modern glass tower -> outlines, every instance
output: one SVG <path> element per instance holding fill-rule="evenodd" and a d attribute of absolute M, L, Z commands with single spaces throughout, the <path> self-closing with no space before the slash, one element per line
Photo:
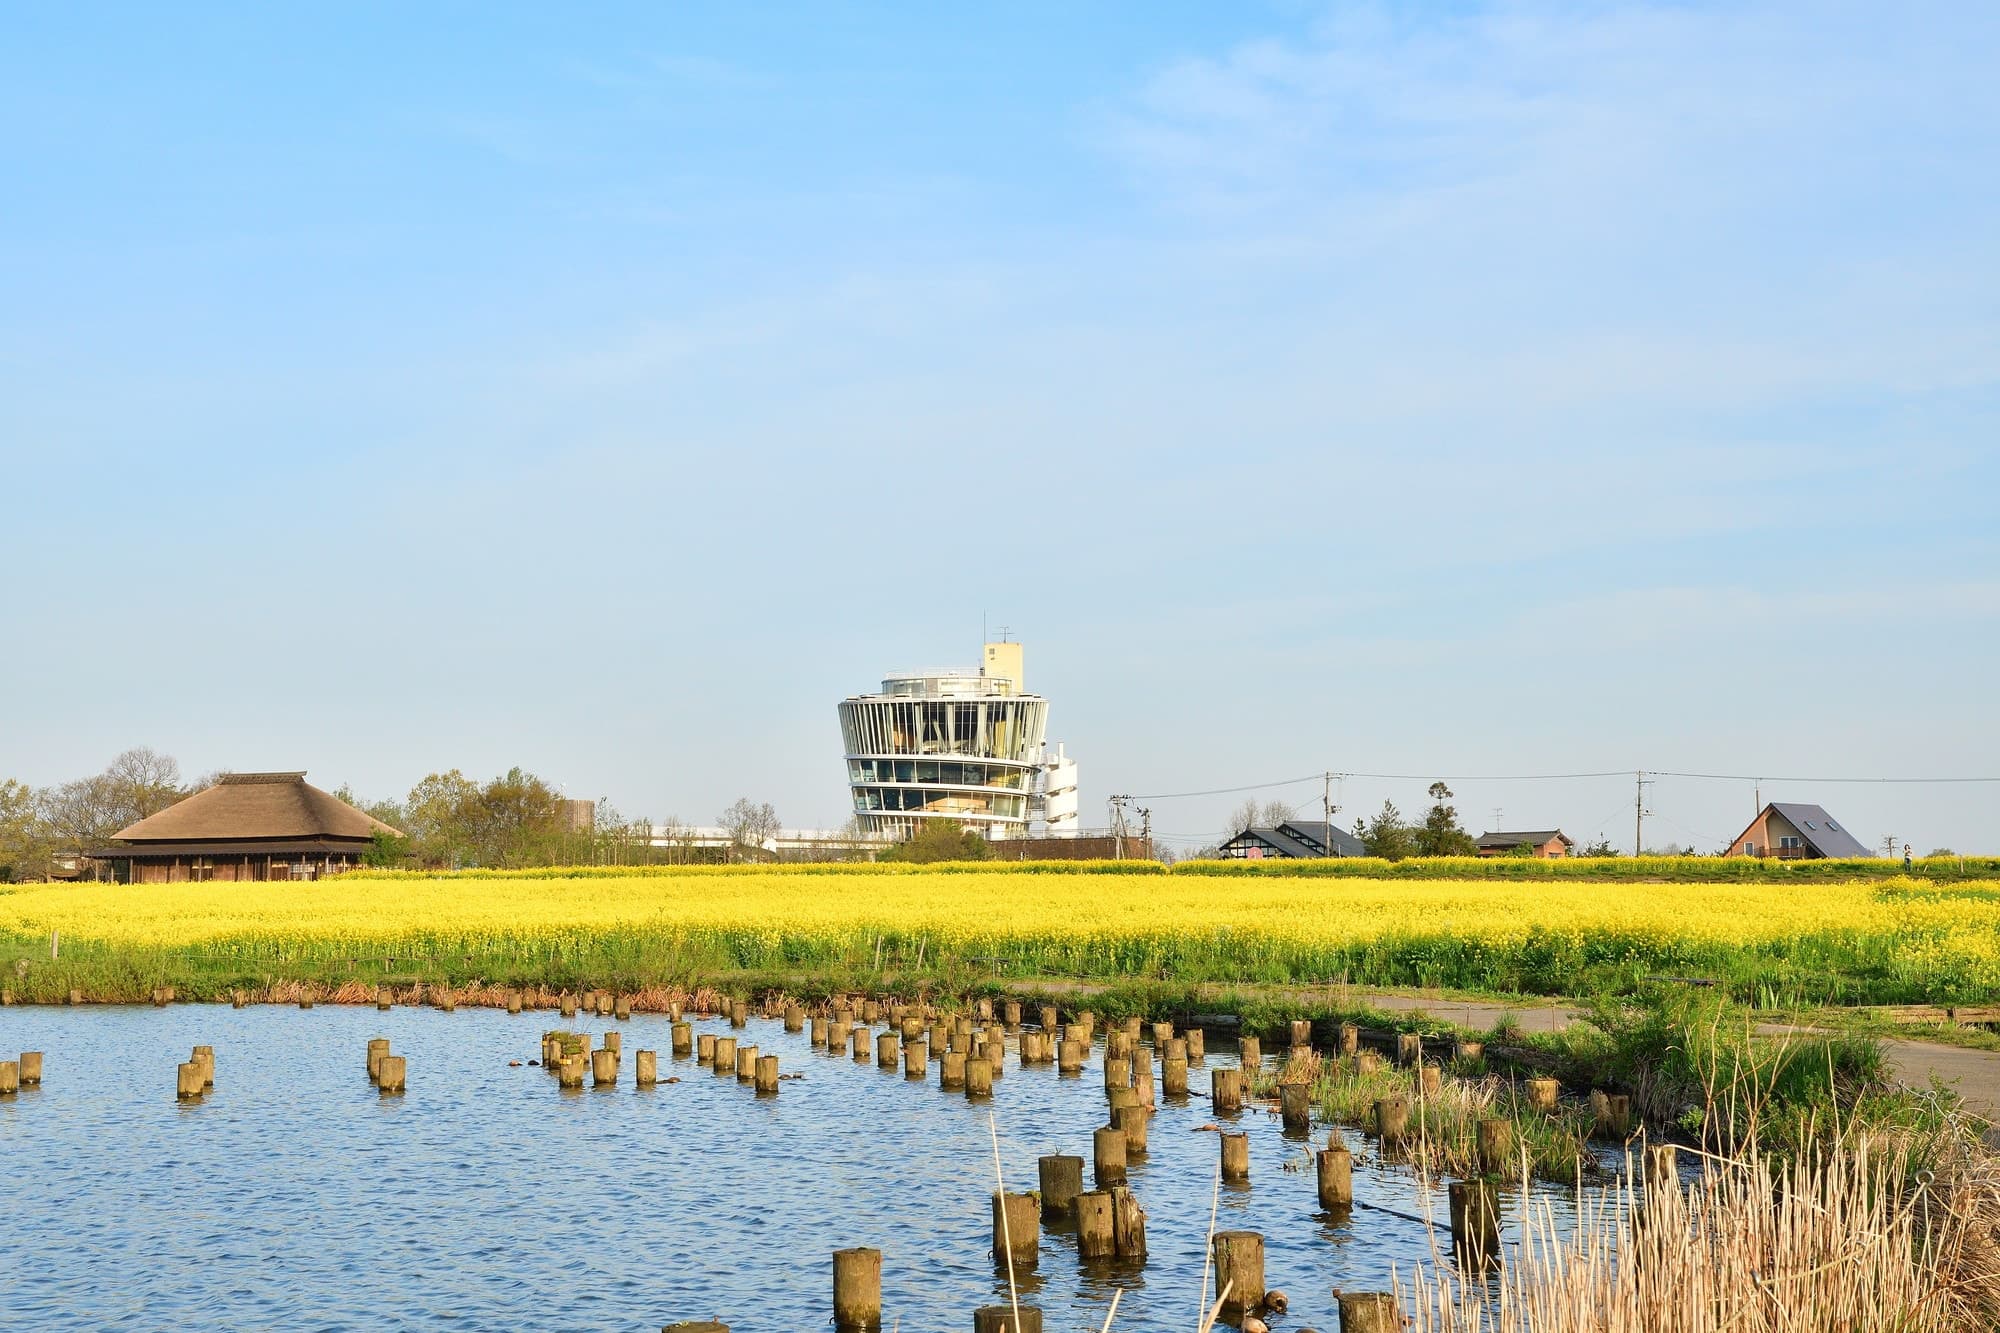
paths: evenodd
<path fill-rule="evenodd" d="M 1026 835 L 1032 824 L 1050 831 L 1072 831 L 1077 819 L 1075 762 L 1046 753 L 1047 701 L 1022 689 L 1022 645 L 1009 642 L 986 645 L 982 669 L 922 671 L 885 678 L 880 693 L 853 696 L 840 703 L 839 710 L 854 809 L 865 830 L 906 838 L 929 820 L 948 819 L 991 838 Z M 1050 779 L 1063 783 L 1062 796 L 1051 802 Z"/>

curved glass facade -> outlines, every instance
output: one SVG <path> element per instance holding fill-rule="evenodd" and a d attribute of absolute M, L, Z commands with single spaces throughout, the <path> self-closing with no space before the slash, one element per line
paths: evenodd
<path fill-rule="evenodd" d="M 854 810 L 866 829 L 906 837 L 928 819 L 947 818 L 992 837 L 1022 833 L 1028 822 L 1028 801 L 1042 757 L 1048 702 L 1037 696 L 1017 692 L 1014 682 L 1003 677 L 940 672 L 889 678 L 880 693 L 843 700 L 839 710 Z"/>

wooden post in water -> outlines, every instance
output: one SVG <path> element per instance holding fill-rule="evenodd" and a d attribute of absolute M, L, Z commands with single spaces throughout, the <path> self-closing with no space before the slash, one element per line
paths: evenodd
<path fill-rule="evenodd" d="M 1261 1066 L 1262 1060 L 1260 1039 L 1254 1036 L 1245 1036 L 1239 1040 L 1239 1066 L 1246 1070 L 1255 1070 Z"/>
<path fill-rule="evenodd" d="M 622 994 L 617 996 L 614 1005 L 614 1018 L 618 1021 L 626 1021 L 630 1019 L 632 1011 L 630 997 Z"/>
<path fill-rule="evenodd" d="M 1087 1047 L 1080 1041 L 1067 1038 L 1060 1042 L 1058 1050 L 1059 1074 L 1079 1074 L 1085 1061 Z"/>
<path fill-rule="evenodd" d="M 635 1065 L 635 1085 L 641 1089 L 657 1085 L 657 1053 L 652 1050 L 643 1049 L 636 1052 Z"/>
<path fill-rule="evenodd" d="M 1531 1109 L 1547 1114 L 1556 1112 L 1560 1084 L 1555 1078 L 1534 1078 L 1527 1081 L 1525 1085 L 1529 1105 Z"/>
<path fill-rule="evenodd" d="M 1167 1021 L 1156 1021 L 1151 1026 L 1152 1043 L 1156 1049 L 1164 1047 L 1168 1042 L 1174 1039 L 1174 1025 Z"/>
<path fill-rule="evenodd" d="M 837 1249 L 833 1254 L 833 1284 L 834 1326 L 843 1333 L 859 1333 L 864 1330 L 880 1329 L 881 1323 L 881 1251 L 873 1248 Z"/>
<path fill-rule="evenodd" d="M 964 1088 L 966 1080 L 966 1056 L 962 1051 L 947 1051 L 940 1062 L 940 1088 L 944 1090 L 955 1090 Z"/>
<path fill-rule="evenodd" d="M 1136 1104 L 1150 1111 L 1157 1107 L 1153 1075 L 1150 1063 L 1140 1065 L 1135 1071 L 1132 1089 L 1135 1095 Z"/>
<path fill-rule="evenodd" d="M 576 997 L 568 992 L 564 992 L 559 997 L 559 1015 L 563 1018 L 575 1018 L 578 1006 Z"/>
<path fill-rule="evenodd" d="M 1105 1127 L 1093 1131 L 1093 1177 L 1097 1190 L 1106 1190 L 1112 1185 L 1125 1183 L 1127 1164 L 1126 1139 L 1124 1133 L 1117 1128 Z"/>
<path fill-rule="evenodd" d="M 810 1019 L 810 1042 L 816 1048 L 822 1048 L 828 1045 L 829 1022 L 824 1016 L 813 1015 Z"/>
<path fill-rule="evenodd" d="M 605 1032 L 602 1039 L 602 1048 L 622 1056 L 622 1033 L 614 1030 Z"/>
<path fill-rule="evenodd" d="M 1199 1063 L 1205 1059 L 1205 1037 L 1204 1030 L 1199 1028 L 1190 1028 L 1184 1033 L 1187 1043 L 1187 1057 L 1191 1063 Z"/>
<path fill-rule="evenodd" d="M 395 1055 L 385 1055 L 380 1059 L 378 1086 L 379 1092 L 384 1095 L 404 1092 L 406 1085 L 406 1057 Z"/>
<path fill-rule="evenodd" d="M 1406 1067 L 1414 1066 L 1421 1061 L 1422 1051 L 1422 1039 L 1420 1033 L 1406 1033 L 1397 1034 L 1396 1060 L 1398 1065 Z"/>
<path fill-rule="evenodd" d="M 1119 1108 L 1138 1105 L 1136 1090 L 1128 1087 L 1113 1087 L 1106 1090 L 1108 1110 L 1114 1114 Z"/>
<path fill-rule="evenodd" d="M 1283 1084 L 1280 1089 L 1282 1126 L 1286 1134 L 1295 1136 L 1307 1134 L 1310 1128 L 1310 1086 L 1303 1081 Z"/>
<path fill-rule="evenodd" d="M 375 1001 L 379 1011 L 386 1011 L 392 1008 L 393 1000 L 390 988 L 385 985 L 377 985 Z"/>
<path fill-rule="evenodd" d="M 718 1039 L 712 1033 L 703 1033 L 698 1035 L 696 1050 L 698 1062 L 704 1065 L 713 1065 L 715 1058 L 715 1051 Z"/>
<path fill-rule="evenodd" d="M 1077 1197 L 1082 1193 L 1083 1160 L 1080 1156 L 1048 1155 L 1038 1159 L 1041 1206 L 1044 1217 L 1065 1217 L 1075 1215 Z"/>
<path fill-rule="evenodd" d="M 1234 1114 L 1241 1110 L 1246 1075 L 1240 1070 L 1216 1069 L 1211 1072 L 1211 1097 L 1212 1109 L 1219 1114 Z"/>
<path fill-rule="evenodd" d="M 234 989 L 231 993 L 232 1008 L 240 1009 L 247 1005 L 247 997 L 244 991 L 240 989 Z M 7 996 L 10 1003 L 12 996 Z"/>
<path fill-rule="evenodd" d="M 1186 1059 L 1170 1058 L 1163 1062 L 1162 1075 L 1163 1094 L 1169 1098 L 1184 1098 L 1188 1090 L 1188 1063 Z"/>
<path fill-rule="evenodd" d="M 12 1096 L 18 1093 L 21 1084 L 19 1063 L 15 1061 L 0 1061 L 0 1096 Z"/>
<path fill-rule="evenodd" d="M 1344 1057 L 1356 1055 L 1359 1048 L 1359 1027 L 1351 1023 L 1343 1023 L 1339 1026 L 1338 1049 L 1340 1055 Z"/>
<path fill-rule="evenodd" d="M 904 1070 L 907 1078 L 920 1080 L 926 1078 L 929 1053 L 927 1040 L 921 1035 L 905 1042 L 903 1049 Z"/>
<path fill-rule="evenodd" d="M 1107 1089 L 1118 1087 L 1130 1088 L 1132 1082 L 1132 1061 L 1127 1057 L 1107 1057 L 1104 1063 L 1104 1084 Z"/>
<path fill-rule="evenodd" d="M 851 1032 L 850 1050 L 855 1063 L 866 1063 L 875 1057 L 874 1035 L 867 1027 L 857 1027 Z"/>
<path fill-rule="evenodd" d="M 714 1047 L 713 1070 L 717 1075 L 730 1075 L 735 1072 L 737 1043 L 734 1037 L 716 1036 Z"/>
<path fill-rule="evenodd" d="M 616 1085 L 618 1072 L 618 1054 L 608 1049 L 598 1049 L 591 1054 L 592 1081 L 594 1086 L 605 1087 Z"/>
<path fill-rule="evenodd" d="M 1442 1072 L 1440 1067 L 1434 1063 L 1422 1065 L 1419 1070 L 1419 1086 L 1423 1095 L 1427 1099 L 1434 1098 L 1440 1093 L 1442 1084 Z"/>
<path fill-rule="evenodd" d="M 976 1001 L 975 1008 L 975 1020 L 982 1022 L 990 1021 L 994 1015 L 993 1001 L 989 998 L 981 998 Z"/>
<path fill-rule="evenodd" d="M 976 1308 L 973 1319 L 973 1333 L 1043 1333 L 1042 1311 L 1036 1306 L 1019 1305 L 1017 1318 L 1016 1307 L 1010 1304 Z"/>
<path fill-rule="evenodd" d="M 1247 1231 L 1221 1231 L 1214 1234 L 1212 1249 L 1215 1274 L 1214 1290 L 1228 1293 L 1222 1300 L 1222 1320 L 1240 1327 L 1244 1317 L 1257 1311 L 1263 1304 L 1265 1295 L 1264 1246 L 1262 1233 Z"/>
<path fill-rule="evenodd" d="M 754 1044 L 738 1045 L 736 1053 L 734 1072 L 739 1083 L 754 1083 L 756 1075 L 756 1064 L 759 1054 L 758 1046 Z"/>
<path fill-rule="evenodd" d="M 764 1054 L 757 1057 L 755 1077 L 755 1092 L 760 1095 L 775 1094 L 779 1089 L 779 1058 L 772 1054 Z"/>
<path fill-rule="evenodd" d="M 1011 1256 L 1012 1267 L 1019 1269 L 1036 1267 L 1038 1263 L 1040 1228 L 1037 1200 L 1033 1193 L 1002 1193 L 996 1190 L 992 1196 L 992 1252 L 995 1259 L 1005 1265 Z"/>
<path fill-rule="evenodd" d="M 1128 1186 L 1120 1185 L 1111 1189 L 1115 1251 L 1120 1259 L 1145 1260 L 1147 1252 L 1146 1214 Z"/>
<path fill-rule="evenodd" d="M 1058 1009 L 1054 1006 L 1044 1005 L 1039 1008 L 1039 1025 L 1045 1033 L 1053 1033 L 1058 1025 Z"/>
<path fill-rule="evenodd" d="M 1005 1066 L 1005 1050 L 1004 1041 L 996 1038 L 988 1041 L 983 1048 L 983 1057 L 991 1068 L 991 1075 L 995 1080 L 1003 1077 Z"/>
<path fill-rule="evenodd" d="M 1002 1018 L 1005 1026 L 1010 1030 L 1020 1028 L 1022 1024 L 1022 1004 L 1018 1001 L 1009 1000 L 1005 1002 L 1002 1011 Z"/>
<path fill-rule="evenodd" d="M 36 1086 L 42 1082 L 44 1055 L 39 1051 L 20 1052 L 18 1063 L 18 1073 L 21 1086 Z"/>
<path fill-rule="evenodd" d="M 883 1032 L 876 1039 L 876 1062 L 879 1068 L 894 1070 L 899 1065 L 901 1053 L 901 1038 L 894 1032 Z"/>
<path fill-rule="evenodd" d="M 1497 1199 L 1493 1184 L 1484 1180 L 1453 1181 L 1449 1186 L 1449 1211 L 1453 1251 L 1460 1265 L 1472 1271 L 1480 1271 L 1497 1263 L 1500 1252 Z"/>
<path fill-rule="evenodd" d="M 1114 1211 L 1112 1196 L 1109 1189 L 1100 1189 L 1078 1194 L 1075 1200 L 1079 1257 L 1083 1259 L 1099 1259 L 1115 1257 L 1116 1252 Z"/>
<path fill-rule="evenodd" d="M 177 1065 L 177 1100 L 199 1100 L 203 1093 L 203 1080 L 200 1065 L 190 1061 Z"/>
<path fill-rule="evenodd" d="M 1248 1136 L 1244 1131 L 1225 1131 L 1219 1134 L 1221 1175 L 1224 1180 L 1239 1182 L 1250 1179 L 1250 1166 Z"/>
<path fill-rule="evenodd" d="M 214 1087 L 215 1063 L 214 1051 L 212 1045 L 197 1045 L 192 1048 L 191 1060 L 202 1068 L 204 1090 Z"/>
<path fill-rule="evenodd" d="M 1398 1144 L 1408 1135 L 1409 1115 L 1409 1106 L 1406 1098 L 1399 1096 L 1378 1099 L 1375 1103 L 1378 1136 L 1384 1149 Z"/>
<path fill-rule="evenodd" d="M 1484 1117 L 1477 1122 L 1476 1133 L 1478 1163 L 1482 1173 L 1490 1175 L 1502 1174 L 1509 1169 L 1514 1152 L 1514 1132 L 1512 1122 L 1504 1117 Z"/>
<path fill-rule="evenodd" d="M 1315 1155 L 1317 1195 L 1321 1208 L 1331 1214 L 1351 1208 L 1353 1201 L 1352 1174 L 1352 1157 L 1344 1142 L 1336 1132 L 1328 1147 Z"/>
<path fill-rule="evenodd" d="M 881 1020 L 881 1009 L 878 1001 L 870 999 L 863 1002 L 861 1010 L 861 1017 L 864 1024 L 872 1026 Z"/>
<path fill-rule="evenodd" d="M 962 1056 L 966 1096 L 970 1099 L 988 1098 L 992 1095 L 993 1069 L 991 1062 L 983 1058 Z"/>
<path fill-rule="evenodd" d="M 1290 1037 L 1291 1045 L 1295 1047 L 1302 1046 L 1310 1047 L 1312 1040 L 1312 1021 L 1304 1019 L 1295 1019 L 1290 1022 Z"/>
<path fill-rule="evenodd" d="M 686 1057 L 692 1049 L 692 1036 L 691 1027 L 688 1023 L 676 1021 L 671 1024 L 671 1053 L 677 1057 Z"/>
<path fill-rule="evenodd" d="M 390 1040 L 385 1037 L 375 1037 L 367 1042 L 366 1068 L 371 1082 L 379 1082 L 379 1060 L 390 1052 Z"/>
<path fill-rule="evenodd" d="M 1126 1155 L 1128 1159 L 1147 1155 L 1147 1143 L 1149 1114 L 1145 1108 L 1135 1105 L 1115 1108 L 1111 1114 L 1112 1127 L 1122 1133 L 1126 1142 Z"/>
<path fill-rule="evenodd" d="M 565 1054 L 558 1066 L 559 1087 L 566 1089 L 581 1088 L 583 1083 L 586 1061 L 582 1054 Z"/>
<path fill-rule="evenodd" d="M 1403 1322 L 1393 1294 L 1367 1292 L 1363 1293 L 1343 1293 L 1338 1297 L 1339 1333 L 1402 1333 Z"/>
<path fill-rule="evenodd" d="M 729 1020 L 732 1028 L 740 1029 L 747 1026 L 748 1009 L 746 1001 L 739 999 L 731 1003 Z"/>

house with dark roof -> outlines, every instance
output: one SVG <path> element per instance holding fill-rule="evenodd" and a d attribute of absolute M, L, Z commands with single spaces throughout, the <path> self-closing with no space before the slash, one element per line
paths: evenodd
<path fill-rule="evenodd" d="M 1304 859 L 1324 857 L 1358 857 L 1368 855 L 1359 838 L 1324 821 L 1288 821 L 1278 825 L 1247 828 L 1223 843 L 1219 850 L 1221 857 L 1239 859 Z"/>
<path fill-rule="evenodd" d="M 1477 854 L 1482 857 L 1496 857 L 1522 854 L 1519 849 L 1527 847 L 1533 856 L 1545 859 L 1565 858 L 1574 854 L 1574 842 L 1558 829 L 1537 831 L 1502 831 L 1485 833 L 1476 841 Z"/>
<path fill-rule="evenodd" d="M 1819 805 L 1775 802 L 1766 804 L 1751 823 L 1731 844 L 1727 854 L 1793 859 L 1868 858 L 1870 851 Z"/>
<path fill-rule="evenodd" d="M 400 838 L 402 833 L 305 781 L 304 772 L 229 773 L 212 786 L 119 831 L 110 845 L 91 852 L 100 874 L 131 883 L 314 879 L 358 866 L 379 832 Z"/>

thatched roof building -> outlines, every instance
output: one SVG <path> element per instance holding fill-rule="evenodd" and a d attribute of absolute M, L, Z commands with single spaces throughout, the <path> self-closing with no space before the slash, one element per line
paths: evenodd
<path fill-rule="evenodd" d="M 379 832 L 401 837 L 400 832 L 305 781 L 303 772 L 225 774 L 216 784 L 117 832 L 114 845 L 100 849 L 93 856 L 115 879 L 143 883 L 218 880 L 313 879 L 357 866 Z"/>

